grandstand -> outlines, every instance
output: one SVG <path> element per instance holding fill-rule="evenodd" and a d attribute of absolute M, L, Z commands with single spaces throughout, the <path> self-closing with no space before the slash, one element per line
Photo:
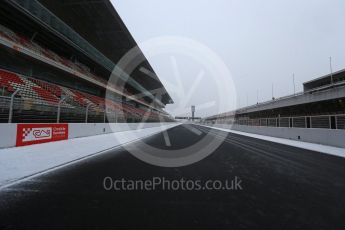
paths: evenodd
<path fill-rule="evenodd" d="M 0 29 L 0 122 L 32 123 L 41 122 L 137 122 L 144 120 L 150 122 L 168 121 L 172 119 L 164 110 L 165 105 L 173 102 L 159 79 L 153 79 L 136 70 L 132 73 L 128 73 L 128 79 L 122 81 L 121 76 L 116 76 L 123 82 L 123 86 L 107 82 L 121 56 L 137 45 L 115 10 L 108 0 L 103 0 L 95 2 L 86 1 L 18 0 L 4 0 L 0 7 L 1 22 Z M 144 68 L 154 72 L 146 59 L 137 69 Z M 158 97 L 150 91 L 158 88 L 163 89 L 163 95 Z M 105 98 L 106 91 L 110 93 L 110 98 Z M 144 95 L 141 99 L 134 95 Z M 94 14 L 103 16 L 95 18 Z"/>
<path fill-rule="evenodd" d="M 301 128 L 343 129 L 345 129 L 345 69 L 334 73 L 330 74 L 304 83 L 304 91 L 296 94 L 274 99 L 269 101 L 242 108 L 229 112 L 205 118 L 203 121 L 208 123 L 229 124 L 234 124 L 250 126 L 280 127 Z"/>

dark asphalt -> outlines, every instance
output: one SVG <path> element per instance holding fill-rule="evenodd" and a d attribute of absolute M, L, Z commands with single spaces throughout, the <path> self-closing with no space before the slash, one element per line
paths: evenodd
<path fill-rule="evenodd" d="M 35 178 L 0 191 L 0 228 L 7 229 L 166 229 L 313 229 L 345 229 L 345 159 L 283 145 L 223 132 L 221 135 L 227 135 L 226 141 L 211 155 L 196 164 L 178 168 L 165 168 L 149 165 L 137 159 L 121 148 Z M 157 177 L 173 180 L 219 180 L 223 181 L 237 177 L 241 179 L 242 190 L 232 190 L 168 191 L 161 189 L 150 191 L 108 191 L 103 188 L 103 179 L 108 176 L 115 179 L 142 180 Z M 180 125 L 168 131 L 173 150 L 191 144 L 204 136 L 205 134 L 199 136 Z M 146 143 L 166 148 L 162 133 L 145 139 Z M 211 130 L 207 128 L 194 126 L 205 133 Z"/>

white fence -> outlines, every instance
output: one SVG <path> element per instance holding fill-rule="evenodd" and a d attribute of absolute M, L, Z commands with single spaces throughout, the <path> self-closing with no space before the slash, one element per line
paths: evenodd
<path fill-rule="evenodd" d="M 344 113 L 339 115 L 332 115 L 310 116 L 287 117 L 265 118 L 250 119 L 248 118 L 240 118 L 236 120 L 231 119 L 227 119 L 217 120 L 215 124 L 232 124 L 252 126 L 275 127 L 301 128 L 309 128 L 332 129 L 345 129 L 345 117 Z"/>
<path fill-rule="evenodd" d="M 109 133 L 122 132 L 138 129 L 142 129 L 163 126 L 170 124 L 175 124 L 172 122 L 168 122 L 164 123 L 104 123 L 90 123 L 86 124 L 82 123 L 72 123 L 68 124 L 69 128 L 68 137 L 69 139 L 81 137 L 91 136 Z M 12 147 L 16 146 L 17 124 L 11 123 L 12 124 L 6 123 L 0 125 L 0 148 L 5 148 Z"/>
<path fill-rule="evenodd" d="M 218 124 L 213 125 L 216 127 L 251 133 L 263 135 L 294 140 L 313 143 L 331 146 L 345 148 L 345 129 L 340 129 L 336 130 L 334 129 L 312 128 L 299 128 L 277 127 L 250 126 L 244 125 L 238 125 Z"/>

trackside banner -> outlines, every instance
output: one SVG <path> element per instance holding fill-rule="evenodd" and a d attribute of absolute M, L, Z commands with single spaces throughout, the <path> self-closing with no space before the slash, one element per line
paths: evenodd
<path fill-rule="evenodd" d="M 44 143 L 55 141 L 64 140 L 68 139 L 68 124 L 18 124 L 17 129 L 16 146 L 22 146 L 35 144 Z"/>

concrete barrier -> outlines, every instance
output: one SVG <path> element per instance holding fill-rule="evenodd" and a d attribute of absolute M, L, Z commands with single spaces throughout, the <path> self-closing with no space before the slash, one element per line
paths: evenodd
<path fill-rule="evenodd" d="M 69 139 L 72 138 L 91 136 L 95 135 L 111 133 L 116 132 L 120 132 L 137 129 L 140 128 L 140 129 L 156 127 L 160 125 L 170 124 L 168 123 L 109 123 L 111 124 L 104 123 L 106 124 L 100 123 L 90 123 L 84 124 L 74 123 L 70 123 L 69 126 Z"/>
<path fill-rule="evenodd" d="M 69 128 L 68 139 L 91 136 L 116 132 L 122 132 L 131 130 L 157 127 L 163 125 L 172 124 L 170 123 L 113 123 L 109 124 L 105 123 L 106 124 L 100 123 L 72 123 L 68 124 Z M 0 124 L 0 148 L 7 148 L 16 146 L 17 124 L 9 124 Z"/>
<path fill-rule="evenodd" d="M 0 124 L 0 148 L 12 147 L 16 145 L 16 136 L 17 128 L 16 130 L 17 125 L 15 124 Z"/>
<path fill-rule="evenodd" d="M 337 147 L 345 148 L 345 130 L 322 129 L 306 128 L 300 128 L 266 127 L 251 126 L 237 125 L 229 125 L 217 124 L 212 126 L 215 127 L 234 130 L 239 131 L 263 135 L 288 139 L 325 145 Z"/>

